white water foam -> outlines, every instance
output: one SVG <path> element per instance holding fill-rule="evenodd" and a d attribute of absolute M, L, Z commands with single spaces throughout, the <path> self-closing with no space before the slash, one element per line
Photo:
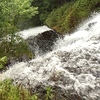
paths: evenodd
<path fill-rule="evenodd" d="M 46 31 L 53 30 L 51 29 L 44 25 L 45 26 L 43 26 L 32 28 L 18 32 L 19 35 L 20 33 L 20 36 L 24 39 L 26 39 L 30 37 L 31 36 L 37 36 L 37 35 L 42 33 Z"/>
<path fill-rule="evenodd" d="M 51 86 L 56 86 L 61 88 L 65 90 L 66 91 L 70 90 L 76 92 L 85 100 L 100 100 L 100 14 L 98 14 L 96 15 L 84 24 L 83 24 L 81 28 L 78 28 L 77 32 L 76 32 L 69 36 L 67 34 L 63 40 L 61 39 L 56 42 L 55 45 L 54 51 L 48 53 L 43 57 L 39 57 L 30 61 L 31 62 L 24 62 L 16 64 L 8 69 L 8 70 L 0 75 L 1 76 L 0 79 L 3 80 L 7 78 L 10 78 L 14 80 L 14 82 L 23 84 L 26 88 L 30 79 L 30 86 L 34 88 L 39 84 L 46 86 L 50 85 Z M 90 23 L 94 23 L 95 21 L 95 25 Z M 88 25 L 91 24 L 90 26 Z"/>

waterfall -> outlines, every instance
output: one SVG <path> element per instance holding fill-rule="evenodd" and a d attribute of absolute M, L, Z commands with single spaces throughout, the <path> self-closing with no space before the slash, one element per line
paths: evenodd
<path fill-rule="evenodd" d="M 83 23 L 79 25 L 79 26 L 76 31 L 70 35 L 64 35 L 66 36 L 62 39 L 57 39 L 59 40 L 55 42 L 55 44 L 54 48 L 52 52 L 49 52 L 43 56 L 40 56 L 35 59 L 32 59 L 32 60 L 28 62 L 24 62 L 18 63 L 10 67 L 7 71 L 2 73 L 0 79 L 3 80 L 7 78 L 9 78 L 13 79 L 15 83 L 20 84 L 20 83 L 24 85 L 26 87 L 28 87 L 28 83 L 30 79 L 30 86 L 35 89 L 38 86 L 55 86 L 61 89 L 66 92 L 75 93 L 76 93 L 82 97 L 83 99 L 81 100 L 100 100 L 100 14 L 98 13 L 94 15 L 89 19 Z M 27 35 L 25 38 L 26 39 Z"/>
<path fill-rule="evenodd" d="M 52 51 L 54 43 L 58 38 L 62 36 L 63 35 L 58 34 L 57 32 L 52 29 L 51 29 L 44 25 L 45 26 L 35 27 L 37 28 L 32 28 L 25 30 L 21 31 L 18 33 L 17 34 L 21 36 L 21 37 L 27 41 L 28 45 L 31 50 L 31 51 L 35 57 L 38 56 L 43 56 L 41 55 L 48 53 L 46 52 Z"/>
<path fill-rule="evenodd" d="M 43 32 L 51 30 L 51 29 L 44 25 L 45 26 L 43 26 L 32 28 L 18 32 L 19 35 L 20 33 L 20 36 L 24 39 L 26 39 L 30 37 L 31 36 L 36 36 L 40 33 L 44 33 Z"/>

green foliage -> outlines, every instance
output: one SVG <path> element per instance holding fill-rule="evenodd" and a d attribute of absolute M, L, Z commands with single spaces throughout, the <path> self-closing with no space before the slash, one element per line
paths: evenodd
<path fill-rule="evenodd" d="M 66 14 L 67 16 L 66 10 L 72 6 L 74 2 L 71 2 L 67 3 L 62 6 L 58 8 L 53 10 L 48 17 L 45 22 L 49 27 L 51 27 L 56 30 L 60 32 L 63 32 L 64 31 L 63 26 L 63 24 L 65 21 Z"/>
<path fill-rule="evenodd" d="M 31 95 L 30 93 L 31 92 L 25 89 L 20 85 L 14 86 L 11 80 L 8 79 L 0 83 L 0 100 L 39 100 L 36 98 L 38 98 L 36 94 L 35 95 Z"/>
<path fill-rule="evenodd" d="M 9 41 L 3 40 L 0 44 L 1 49 L 0 50 L 0 57 L 5 56 L 6 55 L 9 59 L 13 59 L 11 58 L 15 59 L 19 59 L 23 56 L 24 56 L 28 59 L 32 58 L 33 54 L 32 54 L 30 49 L 29 48 L 27 43 L 25 43 L 27 42 L 21 39 L 22 38 L 15 36 L 18 38 L 14 39 L 13 43 L 12 43 Z"/>
<path fill-rule="evenodd" d="M 38 94 L 31 94 L 32 91 L 29 91 L 21 86 L 21 84 L 19 85 L 14 86 L 12 82 L 12 80 L 8 79 L 6 80 L 5 80 L 2 82 L 0 82 L 0 100 L 40 100 Z M 44 94 L 45 96 L 44 100 L 52 100 L 53 96 L 51 87 L 47 87 L 46 90 L 46 94 Z"/>
<path fill-rule="evenodd" d="M 52 10 L 53 10 L 64 4 L 66 2 L 72 1 L 70 0 L 34 0 L 32 3 L 33 6 L 38 6 L 39 8 L 38 7 L 39 12 L 38 15 L 37 15 L 33 17 L 32 17 L 31 21 L 34 26 L 37 25 L 37 26 L 42 25 L 43 25 L 45 21 L 48 17 L 48 16 Z"/>
<path fill-rule="evenodd" d="M 50 87 L 46 87 L 46 91 L 45 100 L 48 100 L 53 98 L 54 96 L 52 92 L 53 92 L 52 88 Z"/>
<path fill-rule="evenodd" d="M 5 36 L 9 34 L 13 34 L 17 31 L 19 26 L 21 22 L 25 20 L 26 18 L 30 18 L 36 14 L 37 14 L 37 7 L 31 7 L 31 2 L 34 0 L 8 0 L 10 1 L 6 0 L 1 0 L 0 3 L 0 34 L 1 36 Z"/>
<path fill-rule="evenodd" d="M 54 29 L 59 32 L 64 33 L 66 33 L 74 31 L 74 30 L 77 26 L 78 24 L 91 15 L 92 12 L 96 11 L 100 11 L 100 0 L 91 0 L 93 1 L 89 0 L 74 0 L 68 3 L 66 1 L 66 4 L 52 11 L 48 17 L 45 22 L 48 26 Z"/>
<path fill-rule="evenodd" d="M 23 54 L 27 55 L 28 53 L 29 57 L 31 55 L 29 51 L 26 43 L 24 43 L 26 42 L 22 40 L 14 33 L 19 30 L 20 24 L 27 19 L 31 18 L 33 16 L 38 13 L 37 9 L 39 8 L 31 6 L 31 4 L 33 0 L 0 0 L 0 38 L 3 38 L 2 42 L 0 42 L 0 57 L 5 56 L 3 55 L 7 55 L 7 57 L 12 56 L 12 57 L 16 56 L 14 57 L 19 57 L 23 55 Z M 9 41 L 8 40 L 8 36 L 10 36 Z M 20 41 L 18 44 L 17 41 Z"/>
<path fill-rule="evenodd" d="M 5 57 L 0 58 L 0 69 L 3 69 L 7 63 L 8 61 L 8 60 L 7 56 L 3 56 Z"/>

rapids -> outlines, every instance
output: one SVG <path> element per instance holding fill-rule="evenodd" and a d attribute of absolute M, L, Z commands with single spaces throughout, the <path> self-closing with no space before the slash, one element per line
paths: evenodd
<path fill-rule="evenodd" d="M 64 39 L 59 39 L 55 44 L 54 48 L 52 52 L 49 52 L 43 56 L 39 56 L 36 58 L 28 62 L 24 62 L 18 63 L 12 66 L 5 72 L 1 73 L 0 78 L 0 80 L 5 80 L 3 79 L 9 78 L 13 79 L 16 84 L 22 84 L 26 87 L 28 87 L 28 83 L 30 82 L 30 86 L 35 89 L 38 85 L 47 86 L 55 86 L 60 88 L 64 90 L 65 91 L 72 91 L 69 93 L 76 93 L 82 97 L 83 99 L 81 100 L 100 100 L 100 15 L 98 12 L 97 14 L 90 16 L 92 17 L 80 25 L 74 33 L 70 35 L 65 35 Z M 26 39 L 28 35 L 24 37 Z M 29 35 L 30 36 L 33 34 Z"/>

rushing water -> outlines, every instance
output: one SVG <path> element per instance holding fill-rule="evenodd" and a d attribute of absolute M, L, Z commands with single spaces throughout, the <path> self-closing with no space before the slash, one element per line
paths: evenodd
<path fill-rule="evenodd" d="M 37 36 L 37 35 L 46 31 L 52 30 L 51 29 L 44 25 L 44 26 L 37 27 L 35 28 L 31 28 L 27 30 L 20 31 L 18 34 L 20 34 L 20 36 L 24 39 L 26 39 L 30 37 L 31 36 Z"/>
<path fill-rule="evenodd" d="M 55 43 L 54 50 L 41 57 L 37 57 L 37 58 L 32 60 L 28 62 L 24 62 L 18 63 L 11 67 L 5 72 L 1 74 L 1 80 L 3 80 L 7 78 L 10 78 L 14 80 L 14 82 L 18 83 L 22 83 L 23 85 L 27 87 L 27 85 L 30 79 L 30 86 L 34 88 L 39 84 L 46 86 L 50 85 L 51 86 L 56 86 L 61 88 L 66 91 L 69 91 L 76 92 L 85 100 L 100 100 L 100 14 L 95 14 L 97 15 L 93 15 L 92 17 L 82 24 L 80 26 L 74 34 L 68 35 L 65 36 L 64 39 L 60 39 Z"/>

